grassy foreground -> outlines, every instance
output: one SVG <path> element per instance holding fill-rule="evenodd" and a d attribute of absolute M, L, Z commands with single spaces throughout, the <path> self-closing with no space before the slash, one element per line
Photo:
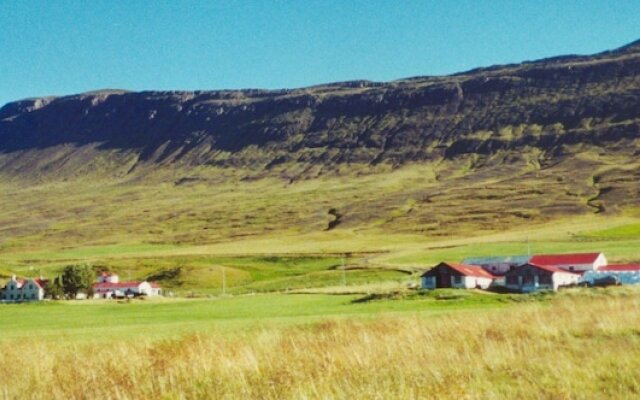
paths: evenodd
<path fill-rule="evenodd" d="M 609 289 L 568 291 L 544 300 L 522 297 L 502 307 L 475 308 L 473 313 L 464 307 L 454 307 L 446 314 L 434 314 L 423 311 L 442 306 L 434 298 L 374 301 L 363 305 L 350 303 L 347 297 L 322 309 L 317 304 L 326 301 L 316 296 L 314 305 L 285 324 L 274 323 L 279 311 L 263 317 L 269 323 L 209 329 L 202 325 L 191 333 L 175 331 L 165 337 L 136 336 L 132 317 L 122 323 L 131 327 L 136 340 L 107 334 L 110 328 L 117 328 L 118 319 L 102 321 L 105 328 L 92 333 L 100 343 L 77 340 L 41 340 L 47 331 L 36 330 L 28 337 L 0 341 L 0 398 L 21 398 L 28 392 L 32 398 L 261 398 L 265 399 L 302 398 L 515 398 L 523 399 L 598 398 L 632 398 L 640 395 L 640 291 L 634 288 Z M 82 305 L 51 305 L 50 332 L 60 334 L 59 327 L 54 321 L 62 308 L 69 313 L 83 313 Z M 369 309 L 369 317 L 340 318 L 334 312 L 344 306 L 364 316 Z M 469 306 L 478 304 L 476 297 L 443 302 Z M 242 299 L 232 299 L 226 310 L 241 309 Z M 24 323 L 34 326 L 45 323 L 43 314 Z M 308 318 L 314 311 L 332 316 L 315 321 Z M 17 307 L 5 306 L 0 315 L 13 312 Z M 21 309 L 25 313 L 38 312 L 37 306 Z M 383 312 L 399 308 L 412 313 Z M 258 313 L 265 310 L 254 300 Z M 233 319 L 233 315 L 222 315 L 221 320 Z M 165 314 L 168 321 L 177 315 Z M 287 301 L 272 296 L 271 301 Z"/>

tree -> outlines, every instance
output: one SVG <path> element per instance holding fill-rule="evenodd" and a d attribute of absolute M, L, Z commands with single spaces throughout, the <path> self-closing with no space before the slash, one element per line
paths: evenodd
<path fill-rule="evenodd" d="M 90 297 L 93 293 L 94 272 L 90 265 L 82 264 L 84 265 L 70 265 L 65 267 L 61 276 L 60 275 L 63 290 L 65 295 L 72 299 L 76 298 L 78 293 L 85 293 Z"/>
<path fill-rule="evenodd" d="M 62 277 L 58 276 L 49 284 L 45 288 L 45 296 L 51 297 L 53 299 L 61 299 L 64 295 L 64 290 L 61 278 Z"/>

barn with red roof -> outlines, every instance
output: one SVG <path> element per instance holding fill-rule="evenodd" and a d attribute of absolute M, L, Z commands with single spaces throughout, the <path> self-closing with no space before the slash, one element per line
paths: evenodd
<path fill-rule="evenodd" d="M 96 282 L 93 285 L 94 298 L 112 298 L 125 297 L 148 296 L 157 296 L 161 294 L 161 290 L 160 286 L 152 282 L 142 281 L 130 281 L 120 282 L 118 275 L 111 273 L 101 273 Z"/>
<path fill-rule="evenodd" d="M 475 288 L 486 289 L 490 287 L 496 277 L 481 267 L 476 265 L 459 264 L 446 262 L 442 262 L 424 273 L 421 277 L 421 286 L 426 289 L 445 288 L 459 288 L 470 289 Z"/>

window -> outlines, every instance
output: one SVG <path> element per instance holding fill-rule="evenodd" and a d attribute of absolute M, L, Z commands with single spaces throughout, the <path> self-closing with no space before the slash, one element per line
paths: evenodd
<path fill-rule="evenodd" d="M 454 275 L 454 283 L 458 284 L 462 283 L 462 277 L 457 275 Z"/>
<path fill-rule="evenodd" d="M 542 284 L 551 284 L 552 282 L 551 275 L 545 274 L 539 276 L 539 283 Z"/>
<path fill-rule="evenodd" d="M 528 283 L 529 285 L 534 283 L 534 278 L 531 272 L 527 271 L 523 276 L 523 284 L 527 285 Z"/>
<path fill-rule="evenodd" d="M 511 275 L 506 277 L 506 282 L 507 284 L 516 285 L 518 284 L 518 277 L 515 275 Z"/>

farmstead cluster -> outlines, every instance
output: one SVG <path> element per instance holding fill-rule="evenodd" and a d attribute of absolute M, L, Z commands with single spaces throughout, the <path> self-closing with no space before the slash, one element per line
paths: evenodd
<path fill-rule="evenodd" d="M 640 264 L 608 264 L 604 253 L 578 253 L 576 254 L 551 254 L 527 256 L 489 257 L 476 257 L 468 258 L 459 263 L 441 262 L 421 275 L 421 287 L 425 289 L 446 288 L 482 289 L 499 288 L 526 293 L 541 290 L 557 290 L 562 286 L 583 285 L 588 286 L 630 284 L 640 283 Z"/>
<path fill-rule="evenodd" d="M 92 297 L 98 299 L 127 298 L 144 296 L 151 297 L 161 295 L 161 289 L 159 285 L 153 282 L 141 281 L 132 281 L 120 282 L 118 275 L 111 273 L 102 272 L 97 278 L 92 287 L 91 293 L 78 293 L 77 298 L 83 299 L 88 297 Z M 17 302 L 40 301 L 48 297 L 47 288 L 52 282 L 41 277 L 37 279 L 21 279 L 13 275 L 4 288 L 0 288 L 0 301 L 5 302 Z"/>

